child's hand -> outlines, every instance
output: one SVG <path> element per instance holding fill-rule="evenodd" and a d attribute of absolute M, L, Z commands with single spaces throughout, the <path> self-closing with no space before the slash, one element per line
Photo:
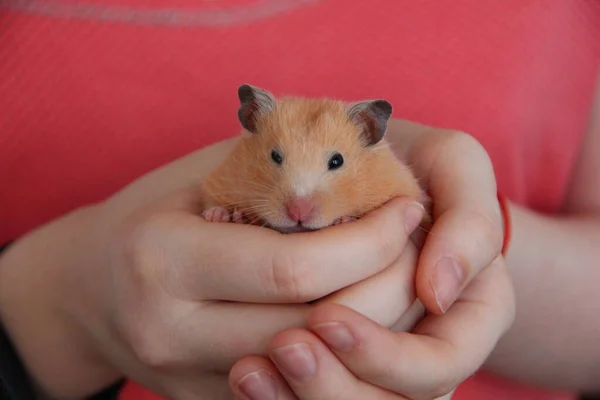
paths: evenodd
<path fill-rule="evenodd" d="M 417 264 L 416 279 L 417 295 L 430 313 L 410 332 L 393 332 L 350 309 L 334 304 L 324 304 L 310 315 L 308 329 L 291 329 L 276 335 L 269 344 L 269 358 L 249 357 L 237 363 L 230 374 L 230 383 L 241 397 L 239 382 L 244 376 L 258 388 L 257 375 L 248 375 L 262 368 L 268 371 L 280 393 L 278 399 L 324 400 L 329 399 L 431 399 L 446 395 L 478 369 L 513 322 L 515 311 L 514 293 L 501 252 L 503 235 L 503 223 L 498 202 L 493 168 L 485 150 L 471 137 L 466 134 L 421 126 L 402 121 L 391 121 L 389 137 L 398 139 L 397 149 L 402 158 L 409 162 L 428 189 L 433 200 L 434 224 L 426 240 Z M 263 394 L 251 399 L 256 400 L 273 398 Z"/>

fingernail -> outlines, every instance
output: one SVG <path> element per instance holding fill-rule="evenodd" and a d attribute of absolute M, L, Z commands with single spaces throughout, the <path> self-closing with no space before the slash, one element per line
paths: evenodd
<path fill-rule="evenodd" d="M 430 283 L 434 292 L 436 302 L 444 314 L 458 296 L 465 279 L 463 270 L 455 259 L 450 257 L 444 257 L 436 263 Z"/>
<path fill-rule="evenodd" d="M 314 326 L 313 329 L 325 342 L 335 350 L 345 352 L 352 350 L 355 344 L 355 338 L 345 324 L 338 322 L 332 322 L 328 323 L 325 323 Z"/>
<path fill-rule="evenodd" d="M 255 372 L 247 374 L 238 381 L 237 385 L 240 391 L 251 400 L 276 400 L 277 398 L 275 383 L 272 377 L 264 370 L 260 370 Z"/>
<path fill-rule="evenodd" d="M 316 373 L 317 368 L 316 361 L 308 345 L 304 343 L 300 343 L 286 346 L 274 350 L 273 355 L 276 363 L 280 368 L 284 370 L 284 373 L 299 381 L 304 381 L 313 377 Z"/>
<path fill-rule="evenodd" d="M 414 202 L 407 205 L 405 212 L 405 227 L 408 234 L 411 234 L 417 227 L 421 221 L 423 217 L 425 211 L 423 205 L 417 202 Z"/>

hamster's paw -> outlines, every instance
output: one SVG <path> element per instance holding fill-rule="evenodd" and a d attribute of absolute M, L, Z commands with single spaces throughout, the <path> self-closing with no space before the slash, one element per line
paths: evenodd
<path fill-rule="evenodd" d="M 337 219 L 333 221 L 332 225 L 338 225 L 344 223 L 353 222 L 357 220 L 358 218 L 350 216 L 343 216 L 345 217 L 337 218 Z"/>
<path fill-rule="evenodd" d="M 219 207 L 211 207 L 203 212 L 202 215 L 204 219 L 210 222 L 230 222 L 231 216 L 229 212 L 225 208 Z"/>

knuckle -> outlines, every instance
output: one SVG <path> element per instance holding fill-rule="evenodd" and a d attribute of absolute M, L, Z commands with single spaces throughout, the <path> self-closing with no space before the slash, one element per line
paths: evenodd
<path fill-rule="evenodd" d="M 113 235 L 116 240 L 111 241 L 116 246 L 120 256 L 124 258 L 128 265 L 140 265 L 147 257 L 148 250 L 152 248 L 149 242 L 155 229 L 156 221 L 156 216 L 147 216 L 143 219 L 133 218 L 125 218 L 117 228 Z"/>
<path fill-rule="evenodd" d="M 417 397 L 417 399 L 428 400 L 434 399 L 437 400 L 446 398 L 446 396 L 454 390 L 456 386 L 449 383 L 442 383 L 435 388 Z"/>
<path fill-rule="evenodd" d="M 479 263 L 491 264 L 501 252 L 503 241 L 503 232 L 502 223 L 499 217 L 497 218 L 493 213 L 486 210 L 469 210 L 461 209 L 460 216 L 463 226 L 464 232 L 469 232 L 468 241 L 464 234 L 460 239 L 462 250 L 459 251 L 459 256 L 463 258 L 470 258 L 475 257 Z"/>
<path fill-rule="evenodd" d="M 517 307 L 516 294 L 514 286 L 506 265 L 500 257 L 497 257 L 492 266 L 497 269 L 498 275 L 496 275 L 494 280 L 496 295 L 493 297 L 491 305 L 493 313 L 498 314 L 499 320 L 502 324 L 502 335 L 511 327 L 515 320 Z"/>
<path fill-rule="evenodd" d="M 161 286 L 164 282 L 159 279 L 161 271 L 156 260 L 156 232 L 160 230 L 163 219 L 160 214 L 144 214 L 143 218 L 125 218 L 115 231 L 112 241 L 114 248 L 115 263 L 118 267 L 115 271 L 116 287 L 117 295 L 114 300 L 114 330 L 128 348 L 130 353 L 136 360 L 150 369 L 158 371 L 168 370 L 178 361 L 173 355 L 173 348 L 168 339 L 173 333 L 168 331 L 169 321 L 160 310 L 164 308 Z"/>
<path fill-rule="evenodd" d="M 451 130 L 447 132 L 446 138 L 447 142 L 447 146 L 460 152 L 465 157 L 470 160 L 477 162 L 480 168 L 484 167 L 492 172 L 492 162 L 488 152 L 480 141 L 472 135 L 462 131 Z"/>
<path fill-rule="evenodd" d="M 466 132 L 457 130 L 450 130 L 446 132 L 446 137 L 450 144 L 458 147 L 462 149 L 471 149 L 475 151 L 481 151 L 485 152 L 483 145 L 472 135 Z"/>
<path fill-rule="evenodd" d="M 154 290 L 158 279 L 164 283 L 168 277 L 167 270 L 171 264 L 158 261 L 165 259 L 165 253 L 169 250 L 168 242 L 164 241 L 166 228 L 164 226 L 168 221 L 163 215 L 152 214 L 146 215 L 143 219 L 125 223 L 122 228 L 122 235 L 112 242 L 118 242 L 118 263 L 129 279 L 128 283 L 137 287 L 141 290 Z"/>
<path fill-rule="evenodd" d="M 408 237 L 404 227 L 405 222 L 401 213 L 397 213 L 397 218 L 385 220 L 387 225 L 383 226 L 383 229 L 378 229 L 372 233 L 377 244 L 377 252 L 383 260 L 381 260 L 386 266 L 390 264 L 399 257 L 406 244 Z"/>
<path fill-rule="evenodd" d="M 384 366 L 371 364 L 373 365 L 369 365 L 369 369 L 360 374 L 363 380 L 371 382 L 393 382 L 398 379 L 398 375 L 393 365 Z"/>
<path fill-rule="evenodd" d="M 404 243 L 406 242 L 407 236 L 406 234 L 402 234 L 400 238 L 388 234 L 390 230 L 383 230 L 378 233 L 378 237 L 379 249 L 381 255 L 386 257 L 387 264 L 391 263 L 394 260 L 400 255 Z M 398 225 L 402 227 L 404 222 L 399 220 Z"/>
<path fill-rule="evenodd" d="M 439 399 L 443 398 L 453 391 L 457 387 L 461 380 L 457 376 L 456 372 L 452 372 L 448 370 L 443 374 L 440 372 L 432 382 L 430 386 L 422 390 L 417 394 L 412 397 L 416 400 L 424 400 Z"/>
<path fill-rule="evenodd" d="M 438 399 L 446 396 L 454 390 L 458 384 L 458 381 L 452 380 L 447 379 L 441 383 L 426 397 L 430 399 L 433 398 Z"/>
<path fill-rule="evenodd" d="M 502 225 L 499 220 L 484 212 L 474 212 L 474 218 L 480 239 L 483 244 L 492 244 L 493 252 L 494 250 L 493 258 L 489 260 L 490 262 L 500 253 L 503 242 Z"/>
<path fill-rule="evenodd" d="M 132 355 L 136 360 L 150 369 L 156 371 L 164 371 L 170 369 L 176 363 L 167 340 L 168 335 L 164 335 L 158 325 L 154 324 L 141 323 L 137 318 L 135 323 L 125 325 L 121 332 L 124 339 L 130 348 Z"/>
<path fill-rule="evenodd" d="M 174 322 L 170 317 L 165 316 L 165 312 L 156 312 L 145 307 L 146 312 L 138 313 L 137 318 L 127 318 L 133 322 L 129 322 L 124 326 L 125 330 L 122 333 L 122 337 L 129 348 L 134 359 L 152 371 L 159 373 L 167 372 L 185 365 L 188 361 L 188 355 L 181 343 L 177 338 L 176 331 L 173 330 Z"/>
<path fill-rule="evenodd" d="M 268 279 L 276 295 L 286 301 L 297 302 L 304 302 L 313 300 L 319 297 L 315 292 L 315 286 L 312 281 L 309 271 L 310 267 L 306 258 L 302 256 L 295 255 L 293 251 L 279 251 L 273 257 L 271 262 L 270 275 Z"/>
<path fill-rule="evenodd" d="M 132 349 L 135 357 L 140 363 L 153 370 L 166 370 L 171 364 L 171 360 L 160 344 L 153 340 L 144 339 L 132 342 Z"/>

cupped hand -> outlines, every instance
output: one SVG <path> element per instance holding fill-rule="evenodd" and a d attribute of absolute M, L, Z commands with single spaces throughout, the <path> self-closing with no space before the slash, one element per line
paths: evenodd
<path fill-rule="evenodd" d="M 407 269 L 386 268 L 398 258 L 407 239 L 404 214 L 409 203 L 406 199 L 396 200 L 371 214 L 360 222 L 306 235 L 283 235 L 265 228 L 208 222 L 198 216 L 197 192 L 190 190 L 135 212 L 114 230 L 109 245 L 111 281 L 105 316 L 114 327 L 108 332 L 113 339 L 105 342 L 113 355 L 117 344 L 123 345 L 112 361 L 119 364 L 124 373 L 158 393 L 177 399 L 191 399 L 210 391 L 210 398 L 226 398 L 228 393 L 227 375 L 234 362 L 248 354 L 264 354 L 268 340 L 279 331 L 296 326 L 305 326 L 309 307 L 306 303 L 326 296 L 356 282 L 367 280 L 363 285 L 385 279 L 401 280 Z M 371 306 L 361 311 L 373 318 L 392 323 L 405 310 L 397 304 L 407 295 L 392 287 L 385 298 L 370 300 Z"/>
<path fill-rule="evenodd" d="M 254 356 L 241 359 L 230 372 L 230 384 L 241 399 L 250 400 L 284 399 L 321 400 L 342 398 L 397 399 L 421 399 L 448 398 L 457 386 L 475 372 L 482 364 L 514 320 L 515 302 L 513 290 L 502 255 L 503 222 L 498 202 L 493 168 L 487 153 L 474 138 L 466 134 L 395 120 L 390 123 L 390 136 L 400 157 L 408 162 L 427 187 L 433 202 L 434 224 L 425 241 L 416 264 L 416 289 L 418 297 L 429 313 L 413 327 L 401 321 L 390 329 L 349 308 L 333 303 L 324 303 L 311 312 L 307 328 L 283 330 L 268 343 L 269 357 Z M 277 391 L 276 397 L 266 394 L 268 387 L 264 382 L 272 382 Z M 409 242 L 406 251 L 414 251 Z"/>
<path fill-rule="evenodd" d="M 454 302 L 466 286 L 482 271 L 501 255 L 504 229 L 502 215 L 497 196 L 497 188 L 494 168 L 487 151 L 474 137 L 462 132 L 429 127 L 402 120 L 392 120 L 390 124 L 390 139 L 398 155 L 410 165 L 427 190 L 432 200 L 432 214 L 434 221 L 420 254 L 417 271 L 416 282 L 418 297 L 430 313 L 443 314 Z"/>
<path fill-rule="evenodd" d="M 201 219 L 202 195 L 198 190 L 198 179 L 220 160 L 213 153 L 225 147 L 205 149 L 142 177 L 104 202 L 78 211 L 33 233 L 16 244 L 3 260 L 3 282 L 20 282 L 21 288 L 3 285 L 3 315 L 30 372 L 47 392 L 58 397 L 83 397 L 118 376 L 127 376 L 160 395 L 177 400 L 202 398 L 219 399 L 234 398 L 228 383 L 228 373 L 235 362 L 248 354 L 265 354 L 270 339 L 279 332 L 292 327 L 304 327 L 314 300 L 332 297 L 385 326 L 392 326 L 416 298 L 411 283 L 414 276 L 414 256 L 403 251 L 409 235 L 420 221 L 422 210 L 408 199 L 395 199 L 359 221 L 305 234 L 283 235 L 269 229 L 247 225 L 212 223 Z M 46 254 L 45 258 L 23 263 L 16 257 L 25 255 Z M 62 349 L 59 360 L 46 352 L 47 348 Z M 21 312 L 24 302 L 37 301 L 25 315 Z M 50 271 L 43 281 L 37 278 L 43 270 Z M 37 328 L 41 322 L 48 327 L 43 334 Z M 29 289 L 37 296 L 26 295 Z M 214 163 L 205 163 L 212 156 Z"/>
<path fill-rule="evenodd" d="M 230 385 L 241 400 L 292 400 L 365 399 L 430 400 L 447 396 L 481 366 L 497 341 L 510 325 L 513 318 L 511 288 L 502 259 L 498 259 L 476 277 L 444 316 L 427 315 L 410 332 L 390 330 L 349 308 L 335 303 L 322 304 L 310 313 L 307 329 L 287 329 L 275 335 L 268 345 L 268 357 L 256 356 L 245 357 L 235 364 L 230 375 Z"/>

